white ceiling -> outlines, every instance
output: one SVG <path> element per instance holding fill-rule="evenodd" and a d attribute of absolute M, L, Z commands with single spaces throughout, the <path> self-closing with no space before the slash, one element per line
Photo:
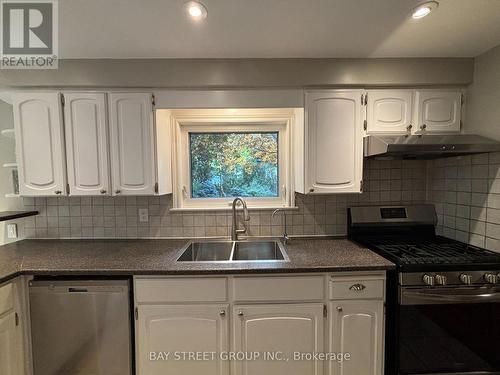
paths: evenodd
<path fill-rule="evenodd" d="M 409 18 L 409 11 L 420 2 L 413 0 L 202 0 L 208 10 L 208 17 L 204 22 L 196 24 L 186 17 L 183 0 L 60 0 L 60 57 L 65 58 L 194 58 L 347 57 L 468 57 L 475 56 L 500 44 L 500 0 L 440 0 L 440 7 L 426 18 L 417 21 Z"/>

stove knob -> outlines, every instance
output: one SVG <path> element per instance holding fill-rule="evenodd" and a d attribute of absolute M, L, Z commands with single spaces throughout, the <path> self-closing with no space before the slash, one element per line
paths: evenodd
<path fill-rule="evenodd" d="M 472 276 L 468 274 L 461 274 L 459 278 L 460 278 L 460 280 L 463 284 L 470 285 L 472 282 Z"/>
<path fill-rule="evenodd" d="M 426 285 L 433 286 L 435 285 L 435 277 L 431 275 L 425 274 L 423 277 L 423 281 Z"/>
<path fill-rule="evenodd" d="M 437 284 L 438 285 L 442 285 L 442 286 L 446 285 L 447 281 L 447 280 L 446 276 L 442 275 L 437 275 L 435 276 L 435 280 Z"/>
<path fill-rule="evenodd" d="M 498 275 L 491 273 L 486 273 L 484 276 L 485 281 L 490 284 L 497 284 L 498 282 Z"/>

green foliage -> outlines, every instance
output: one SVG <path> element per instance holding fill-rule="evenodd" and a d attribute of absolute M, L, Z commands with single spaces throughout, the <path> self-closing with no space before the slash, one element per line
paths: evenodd
<path fill-rule="evenodd" d="M 192 198 L 215 198 L 240 196 L 245 197 L 278 197 L 278 133 L 190 133 Z"/>

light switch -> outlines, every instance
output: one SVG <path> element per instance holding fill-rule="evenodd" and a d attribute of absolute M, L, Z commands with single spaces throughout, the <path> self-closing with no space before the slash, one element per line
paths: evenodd
<path fill-rule="evenodd" d="M 11 239 L 15 239 L 18 237 L 17 224 L 7 224 L 7 238 Z"/>
<path fill-rule="evenodd" d="M 148 209 L 146 208 L 139 208 L 138 211 L 139 218 L 139 222 L 144 223 L 148 222 L 149 220 Z"/>

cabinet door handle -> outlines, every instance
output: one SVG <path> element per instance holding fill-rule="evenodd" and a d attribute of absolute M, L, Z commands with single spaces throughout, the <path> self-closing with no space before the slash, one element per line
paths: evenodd
<path fill-rule="evenodd" d="M 337 310 L 339 313 L 343 311 L 343 308 L 341 306 L 337 306 Z"/>
<path fill-rule="evenodd" d="M 245 316 L 244 315 L 243 311 L 239 311 L 238 314 L 238 316 L 243 317 L 241 316 Z"/>
<path fill-rule="evenodd" d="M 427 126 L 426 124 L 422 124 L 420 127 L 421 130 L 425 130 Z"/>
<path fill-rule="evenodd" d="M 362 284 L 358 284 L 360 283 L 352 285 L 349 289 L 350 289 L 350 290 L 359 292 L 364 290 L 365 288 L 366 290 L 366 286 Z"/>
<path fill-rule="evenodd" d="M 107 191 L 105 189 L 101 189 L 103 190 L 100 190 L 101 195 L 102 194 L 106 194 Z"/>
<path fill-rule="evenodd" d="M 62 191 L 58 190 L 56 191 L 55 192 L 56 195 L 61 195 L 62 193 Z"/>
<path fill-rule="evenodd" d="M 115 194 L 120 194 L 121 192 L 121 190 L 117 190 L 116 189 Z"/>
<path fill-rule="evenodd" d="M 226 313 L 226 311 L 224 310 L 220 310 L 219 314 L 221 317 L 225 317 Z"/>
<path fill-rule="evenodd" d="M 409 124 L 406 129 L 408 130 L 406 131 L 410 133 L 413 126 L 411 125 L 413 124 Z"/>

